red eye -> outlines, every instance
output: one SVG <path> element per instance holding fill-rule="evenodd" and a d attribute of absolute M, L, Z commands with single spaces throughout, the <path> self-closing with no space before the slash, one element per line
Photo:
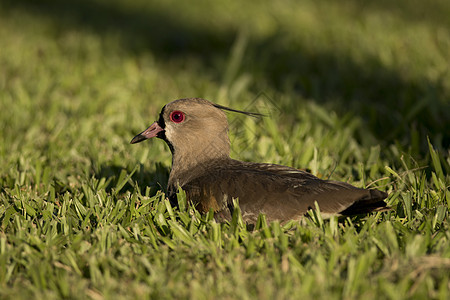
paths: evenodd
<path fill-rule="evenodd" d="M 185 117 L 184 113 L 180 111 L 173 111 L 170 115 L 170 120 L 175 123 L 180 123 L 184 121 Z"/>

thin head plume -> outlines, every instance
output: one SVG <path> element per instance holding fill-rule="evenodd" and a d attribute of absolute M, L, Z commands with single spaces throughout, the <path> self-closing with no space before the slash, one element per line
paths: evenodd
<path fill-rule="evenodd" d="M 253 117 L 265 117 L 266 115 L 260 113 L 250 112 L 238 110 L 223 106 L 217 104 L 213 104 L 214 107 L 224 110 L 234 112 L 239 113 Z"/>

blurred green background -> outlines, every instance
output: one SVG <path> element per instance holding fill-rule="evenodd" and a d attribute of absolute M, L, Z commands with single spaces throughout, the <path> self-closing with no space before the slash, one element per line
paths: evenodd
<path fill-rule="evenodd" d="M 253 1 L 39 0 L 0 0 L 0 222 L 0 297 L 66 297 L 77 298 L 140 297 L 140 289 L 153 297 L 166 295 L 185 297 L 262 297 L 267 287 L 269 297 L 288 298 L 292 294 L 321 297 L 378 297 L 390 288 L 390 296 L 440 298 L 448 297 L 449 243 L 448 229 L 450 149 L 450 0 L 346 1 Z M 256 120 L 229 113 L 233 158 L 278 163 L 311 170 L 315 175 L 388 190 L 394 211 L 358 226 L 329 223 L 330 232 L 311 223 L 293 234 L 286 228 L 290 250 L 268 251 L 267 242 L 277 249 L 286 249 L 266 235 L 259 236 L 222 225 L 222 233 L 217 235 L 217 224 L 198 220 L 178 225 L 161 221 L 171 216 L 158 192 L 164 190 L 171 161 L 169 150 L 161 140 L 130 146 L 131 138 L 156 120 L 161 107 L 174 99 L 199 96 L 229 107 L 267 113 L 269 117 Z M 146 264 L 134 259 L 146 252 L 154 269 L 164 274 L 158 279 Z M 191 248 L 216 258 L 216 267 L 206 265 L 203 254 L 189 256 Z M 348 259 L 337 258 L 323 245 L 336 239 L 336 251 Z M 179 230 L 188 230 L 192 245 L 176 237 Z M 181 292 L 184 278 L 191 276 L 190 292 Z M 416 275 L 424 254 L 429 269 Z M 210 281 L 210 273 L 223 279 L 222 286 Z M 259 281 L 246 277 L 248 272 L 261 273 Z M 233 269 L 236 260 L 250 269 Z M 213 270 L 233 270 L 228 277 Z M 314 289 L 315 281 L 324 284 L 323 290 Z M 374 263 L 366 268 L 360 256 Z M 285 275 L 291 278 L 286 282 L 278 280 Z M 110 249 L 123 249 L 119 256 Z M 393 222 L 382 226 L 377 220 Z M 273 267 L 263 268 L 269 259 Z M 97 261 L 98 251 L 105 256 Z M 399 269 L 389 268 L 399 262 Z M 167 269 L 176 273 L 172 279 Z M 102 215 L 111 208 L 109 217 Z M 372 278 L 359 282 L 357 278 Z"/>
<path fill-rule="evenodd" d="M 144 115 L 149 116 L 164 103 L 177 98 L 194 96 L 205 97 L 217 102 L 242 106 L 263 92 L 280 105 L 283 113 L 294 115 L 304 101 L 312 101 L 341 117 L 351 115 L 360 121 L 358 138 L 365 142 L 386 145 L 397 142 L 416 151 L 424 150 L 426 136 L 431 136 L 434 145 L 448 148 L 450 142 L 449 1 L 340 1 L 239 1 L 221 2 L 199 1 L 184 3 L 177 1 L 45 1 L 2 1 L 2 63 L 2 102 L 16 101 L 14 86 L 22 84 L 33 99 L 30 109 L 45 112 L 49 102 L 76 102 L 79 97 L 88 98 L 104 110 L 115 100 L 147 110 Z M 69 109 L 70 104 L 60 104 L 62 111 Z"/>

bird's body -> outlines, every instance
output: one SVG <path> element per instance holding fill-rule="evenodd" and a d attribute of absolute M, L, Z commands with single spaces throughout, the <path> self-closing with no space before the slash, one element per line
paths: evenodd
<path fill-rule="evenodd" d="M 320 179 L 307 172 L 286 166 L 238 161 L 230 158 L 230 144 L 228 136 L 228 124 L 224 110 L 236 111 L 199 98 L 179 99 L 168 104 L 162 109 L 159 120 L 133 139 L 132 144 L 153 137 L 158 137 L 166 141 L 173 154 L 172 165 L 168 185 L 169 197 L 173 199 L 179 186 L 185 191 L 187 197 L 203 214 L 213 208 L 217 220 L 230 220 L 233 207 L 233 199 L 238 198 L 244 221 L 248 223 L 255 223 L 260 213 L 265 214 L 269 221 L 276 220 L 284 221 L 301 219 L 317 202 L 323 216 L 361 214 L 386 208 L 385 198 L 387 194 L 378 190 L 357 188 L 347 183 Z"/>

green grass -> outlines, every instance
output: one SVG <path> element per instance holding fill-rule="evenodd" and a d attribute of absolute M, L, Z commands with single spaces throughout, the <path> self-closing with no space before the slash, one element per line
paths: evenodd
<path fill-rule="evenodd" d="M 0 299 L 115 299 L 119 298 L 196 299 L 341 299 L 448 299 L 450 295 L 450 174 L 450 21 L 449 1 L 324 1 L 112 1 L 0 0 L 0 290 Z M 233 158 L 278 163 L 309 169 L 320 177 L 350 182 L 361 187 L 374 187 L 388 192 L 392 211 L 344 219 L 323 220 L 316 210 L 302 223 L 267 224 L 262 215 L 255 231 L 247 231 L 237 210 L 230 224 L 216 224 L 210 214 L 203 216 L 187 205 L 181 192 L 179 209 L 171 208 L 164 196 L 171 159 L 168 148 L 159 140 L 137 145 L 128 144 L 132 137 L 154 121 L 163 104 L 182 97 L 203 97 L 234 108 L 265 112 L 271 116 L 259 120 L 229 113 Z"/>

